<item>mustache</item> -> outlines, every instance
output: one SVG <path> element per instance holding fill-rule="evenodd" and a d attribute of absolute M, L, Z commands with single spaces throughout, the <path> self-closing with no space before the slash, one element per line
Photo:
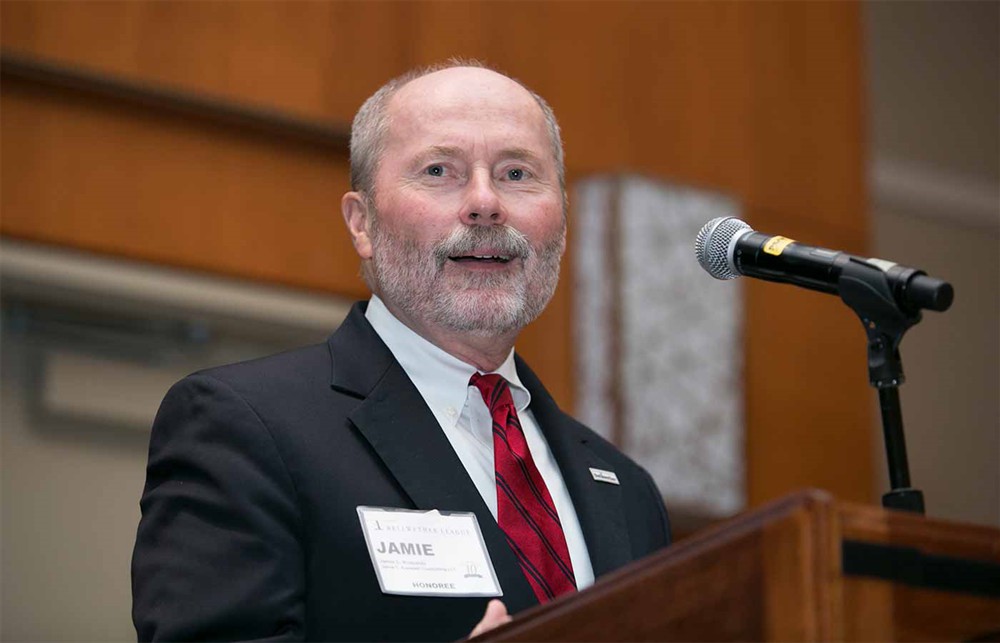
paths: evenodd
<path fill-rule="evenodd" d="M 436 262 L 439 269 L 451 257 L 471 254 L 475 250 L 488 247 L 497 253 L 515 258 L 527 259 L 533 250 L 526 236 L 519 231 L 506 225 L 492 225 L 490 226 L 475 226 L 458 228 L 447 237 L 435 245 L 433 253 Z"/>

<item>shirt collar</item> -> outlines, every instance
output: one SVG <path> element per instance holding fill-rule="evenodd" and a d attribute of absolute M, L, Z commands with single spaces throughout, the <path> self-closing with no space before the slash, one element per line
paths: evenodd
<path fill-rule="evenodd" d="M 388 309 L 378 296 L 373 295 L 366 310 L 366 318 L 400 364 L 436 416 L 440 417 L 440 411 L 448 408 L 461 409 L 465 406 L 470 386 L 469 381 L 476 368 L 457 358 L 425 339 L 400 321 Z M 506 359 L 493 373 L 498 373 L 508 381 L 515 408 L 522 413 L 530 403 L 530 394 L 521 381 L 517 372 L 512 348 Z"/>

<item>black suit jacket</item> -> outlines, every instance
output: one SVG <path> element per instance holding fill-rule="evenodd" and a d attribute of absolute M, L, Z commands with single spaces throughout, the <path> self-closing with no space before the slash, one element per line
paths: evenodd
<path fill-rule="evenodd" d="M 169 391 L 154 422 L 133 565 L 133 617 L 140 639 L 453 640 L 464 637 L 482 616 L 488 599 L 382 595 L 368 554 L 356 510 L 359 505 L 475 512 L 509 610 L 514 614 L 537 603 L 496 522 L 420 394 L 364 317 L 364 305 L 357 305 L 327 343 L 249 362 L 204 371 L 185 378 Z M 518 358 L 517 371 L 532 395 L 531 407 L 557 461 L 577 512 L 597 577 L 669 544 L 669 523 L 659 494 L 649 475 L 603 439 L 559 410 L 533 373 Z M 616 472 L 620 486 L 594 481 L 589 466 Z"/>

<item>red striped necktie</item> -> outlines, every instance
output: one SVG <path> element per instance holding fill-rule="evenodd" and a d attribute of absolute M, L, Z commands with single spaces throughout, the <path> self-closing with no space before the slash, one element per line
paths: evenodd
<path fill-rule="evenodd" d="M 498 523 L 503 532 L 538 600 L 543 603 L 561 594 L 577 588 L 565 536 L 556 509 L 546 486 L 532 458 L 514 406 L 507 381 L 498 374 L 481 375 L 477 373 L 471 377 L 470 384 L 478 388 L 492 414 L 493 426 L 494 460 L 497 490 Z"/>

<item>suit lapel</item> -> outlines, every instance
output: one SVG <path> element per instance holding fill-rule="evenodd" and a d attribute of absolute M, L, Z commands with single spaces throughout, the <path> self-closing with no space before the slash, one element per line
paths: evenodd
<path fill-rule="evenodd" d="M 337 333 L 330 340 L 331 351 L 334 356 L 333 388 L 364 398 L 349 418 L 375 451 L 417 509 L 470 512 L 475 514 L 504 594 L 503 599 L 511 611 L 519 611 L 538 603 L 495 520 L 421 395 L 364 318 L 364 309 L 356 305 Z"/>
<path fill-rule="evenodd" d="M 559 467 L 578 516 L 596 577 L 618 568 L 632 560 L 631 547 L 621 494 L 630 492 L 618 485 L 595 481 L 589 468 L 614 472 L 613 467 L 597 454 L 589 443 L 592 438 L 577 422 L 562 412 L 531 370 L 518 358 L 517 366 L 519 375 L 533 397 L 530 406 Z"/>

